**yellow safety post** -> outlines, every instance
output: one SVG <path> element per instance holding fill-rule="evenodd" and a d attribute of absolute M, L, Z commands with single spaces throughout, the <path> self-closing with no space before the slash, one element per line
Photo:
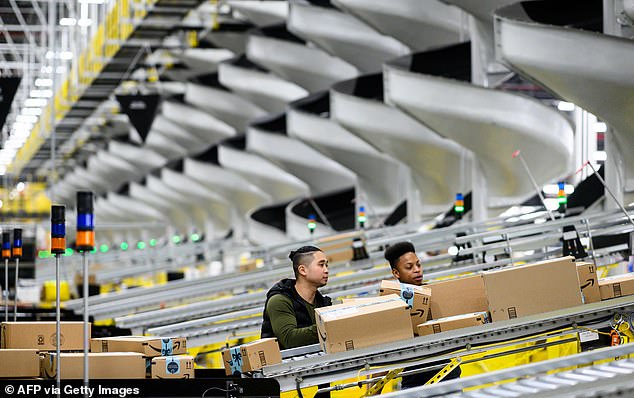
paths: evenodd
<path fill-rule="evenodd" d="M 443 380 L 448 374 L 458 367 L 459 367 L 462 362 L 461 356 L 454 358 L 444 367 L 435 375 L 429 380 L 424 384 L 427 385 L 434 384 L 439 382 Z"/>
<path fill-rule="evenodd" d="M 389 371 L 385 376 L 371 387 L 368 390 L 364 396 L 371 396 L 380 393 L 387 383 L 391 381 L 395 378 L 399 376 L 399 375 L 403 370 L 403 368 L 398 368 Z"/>

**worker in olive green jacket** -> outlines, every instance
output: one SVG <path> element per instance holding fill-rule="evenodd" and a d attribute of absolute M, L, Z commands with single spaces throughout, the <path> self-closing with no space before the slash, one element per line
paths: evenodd
<path fill-rule="evenodd" d="M 331 298 L 322 295 L 317 289 L 324 286 L 328 283 L 328 261 L 325 254 L 318 248 L 313 246 L 304 246 L 295 251 L 291 251 L 289 258 L 291 259 L 296 279 L 284 279 L 278 282 L 268 291 L 263 318 L 261 333 L 261 338 L 272 337 L 277 337 L 281 349 L 286 349 L 319 343 L 315 319 L 315 308 L 331 305 Z"/>

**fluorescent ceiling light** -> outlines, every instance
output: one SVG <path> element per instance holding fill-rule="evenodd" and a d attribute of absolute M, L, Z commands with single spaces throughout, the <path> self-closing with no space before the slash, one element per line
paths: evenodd
<path fill-rule="evenodd" d="M 18 139 L 25 140 L 29 137 L 31 132 L 26 130 L 16 130 L 11 133 L 11 137 L 17 137 L 14 139 Z"/>
<path fill-rule="evenodd" d="M 49 98 L 53 96 L 53 91 L 50 89 L 43 89 L 37 90 L 39 89 L 35 89 L 30 91 L 30 97 L 37 98 Z"/>
<path fill-rule="evenodd" d="M 16 121 L 22 123 L 37 123 L 38 119 L 38 117 L 37 116 L 27 115 L 19 115 L 16 117 Z"/>
<path fill-rule="evenodd" d="M 87 27 L 91 25 L 92 25 L 92 19 L 86 18 L 82 18 L 78 20 L 77 24 L 82 27 Z"/>
<path fill-rule="evenodd" d="M 71 18 L 65 17 L 66 18 L 61 18 L 59 21 L 59 25 L 64 26 L 73 26 L 77 24 L 77 20 L 75 18 Z"/>
<path fill-rule="evenodd" d="M 21 114 L 25 115 L 29 115 L 40 116 L 42 113 L 42 108 L 37 107 L 33 108 L 30 108 L 26 107 L 28 108 L 24 108 L 21 110 Z"/>
<path fill-rule="evenodd" d="M 33 124 L 31 123 L 19 122 L 14 122 L 12 125 L 12 130 L 17 131 L 31 131 L 33 127 Z"/>
<path fill-rule="evenodd" d="M 10 149 L 17 149 L 21 148 L 24 144 L 24 142 L 8 140 L 5 143 L 5 148 Z"/>
<path fill-rule="evenodd" d="M 73 58 L 73 56 L 72 52 L 68 51 L 62 51 L 58 53 L 57 54 L 57 58 L 60 59 L 64 60 L 68 60 Z M 46 52 L 46 59 L 52 59 L 54 55 L 54 53 L 50 50 Z M 47 69 L 49 70 L 48 74 L 49 73 L 51 72 L 49 71 L 53 69 Z"/>
<path fill-rule="evenodd" d="M 51 87 L 52 85 L 52 79 L 46 78 L 37 78 L 34 83 L 36 87 Z"/>
<path fill-rule="evenodd" d="M 24 105 L 28 107 L 42 107 L 46 105 L 48 101 L 44 98 L 29 98 L 24 101 Z"/>
<path fill-rule="evenodd" d="M 50 66 L 42 66 L 40 70 L 41 70 L 41 73 L 47 74 L 51 74 L 52 70 L 52 67 Z M 58 74 L 62 74 L 65 73 L 66 69 L 66 67 L 62 65 L 63 66 L 57 66 L 56 70 Z"/>
<path fill-rule="evenodd" d="M 557 106 L 560 111 L 573 111 L 575 108 L 575 104 L 569 102 L 561 101 L 560 101 Z"/>

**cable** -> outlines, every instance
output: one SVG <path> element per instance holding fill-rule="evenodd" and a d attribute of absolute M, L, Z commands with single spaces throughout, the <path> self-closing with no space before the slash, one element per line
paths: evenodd
<path fill-rule="evenodd" d="M 296 389 L 299 398 L 304 398 L 301 389 L 301 383 L 300 379 L 297 379 L 296 382 Z"/>

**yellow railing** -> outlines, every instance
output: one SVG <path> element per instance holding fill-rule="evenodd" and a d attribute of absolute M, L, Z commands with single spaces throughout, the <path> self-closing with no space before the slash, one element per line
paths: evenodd
<path fill-rule="evenodd" d="M 58 88 L 53 99 L 55 111 L 55 121 L 60 122 L 78 100 L 83 92 L 96 78 L 103 69 L 108 59 L 112 58 L 121 47 L 121 42 L 129 38 L 134 30 L 132 18 L 136 21 L 144 18 L 147 13 L 145 5 L 152 5 L 158 0 L 118 0 L 108 14 L 105 20 L 98 28 L 89 45 L 75 61 L 67 78 Z M 53 108 L 50 103 L 45 108 L 38 122 L 32 130 L 23 147 L 17 152 L 16 158 L 8 168 L 9 173 L 18 174 L 36 153 L 50 135 L 51 131 L 51 113 Z M 73 79 L 73 75 L 79 78 Z"/>

